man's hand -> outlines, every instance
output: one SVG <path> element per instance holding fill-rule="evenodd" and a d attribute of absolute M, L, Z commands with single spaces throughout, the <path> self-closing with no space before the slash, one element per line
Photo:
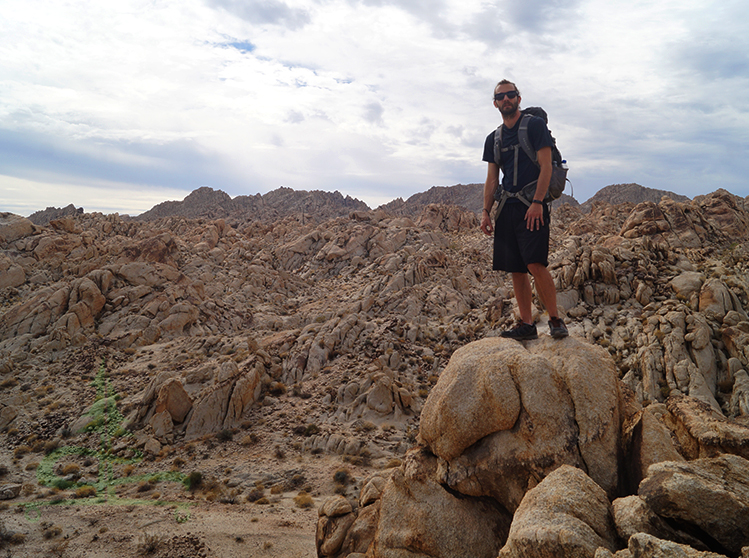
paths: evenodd
<path fill-rule="evenodd" d="M 491 235 L 493 232 L 493 226 L 489 213 L 484 210 L 480 227 L 482 231 L 487 235 Z"/>
<path fill-rule="evenodd" d="M 525 218 L 527 229 L 531 231 L 539 230 L 544 225 L 543 216 L 543 204 L 532 203 L 525 214 Z"/>

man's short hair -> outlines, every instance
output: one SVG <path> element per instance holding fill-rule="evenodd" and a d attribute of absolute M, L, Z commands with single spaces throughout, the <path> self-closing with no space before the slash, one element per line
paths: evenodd
<path fill-rule="evenodd" d="M 517 92 L 519 96 L 521 96 L 520 92 L 515 83 L 512 82 L 506 79 L 502 79 L 502 80 L 498 82 L 494 89 L 494 93 L 501 85 L 512 85 Z"/>

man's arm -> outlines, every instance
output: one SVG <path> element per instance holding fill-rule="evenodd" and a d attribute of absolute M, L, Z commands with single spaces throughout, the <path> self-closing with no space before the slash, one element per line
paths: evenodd
<path fill-rule="evenodd" d="M 534 200 L 543 201 L 545 197 L 549 187 L 552 171 L 552 158 L 551 147 L 544 147 L 537 151 L 537 159 L 540 167 L 540 171 L 534 198 Z M 543 204 L 537 203 L 532 203 L 525 214 L 526 225 L 529 230 L 535 230 L 539 228 L 543 225 Z"/>
<path fill-rule="evenodd" d="M 489 235 L 493 233 L 493 225 L 491 221 L 490 213 L 494 203 L 495 199 L 494 197 L 499 184 L 499 166 L 495 163 L 489 161 L 486 181 L 484 186 L 483 199 L 483 206 L 481 224 L 480 228 L 485 234 Z M 548 188 L 548 179 L 547 181 L 547 190 Z"/>

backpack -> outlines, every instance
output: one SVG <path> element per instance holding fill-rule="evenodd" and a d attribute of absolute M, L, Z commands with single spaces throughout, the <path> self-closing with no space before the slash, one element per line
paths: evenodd
<path fill-rule="evenodd" d="M 501 144 L 503 124 L 499 126 L 495 133 L 494 156 L 496 162 L 501 168 L 501 152 L 514 152 L 514 162 L 515 168 L 513 185 L 517 186 L 517 167 L 520 147 L 537 167 L 538 166 L 537 155 L 530 142 L 528 134 L 529 121 L 534 116 L 542 118 L 544 122 L 548 123 L 547 113 L 541 107 L 530 107 L 521 111 L 520 127 L 518 131 L 518 145 L 508 148 L 502 148 Z M 552 149 L 552 174 L 549 187 L 543 202 L 549 203 L 561 197 L 566 185 L 568 168 L 556 144 L 556 140 L 552 137 L 553 142 Z M 502 189 L 498 211 L 501 211 L 507 198 L 512 197 L 517 198 L 528 206 L 532 203 L 536 188 L 537 180 L 523 186 L 520 191 L 512 193 Z"/>

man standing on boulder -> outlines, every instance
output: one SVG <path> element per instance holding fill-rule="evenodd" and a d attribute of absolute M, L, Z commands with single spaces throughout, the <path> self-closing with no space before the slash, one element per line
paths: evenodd
<path fill-rule="evenodd" d="M 552 171 L 552 153 L 553 139 L 543 119 L 535 116 L 528 121 L 528 138 L 537 155 L 537 165 L 519 145 L 519 131 L 521 118 L 520 93 L 514 83 L 502 79 L 494 89 L 494 105 L 502 114 L 500 161 L 495 160 L 495 134 L 499 129 L 489 134 L 485 142 L 483 158 L 488 164 L 488 173 L 484 188 L 481 230 L 488 235 L 494 233 L 493 269 L 510 272 L 521 319 L 514 328 L 501 332 L 502 337 L 524 340 L 537 338 L 537 330 L 532 317 L 532 289 L 528 273 L 533 276 L 538 294 L 549 314 L 550 335 L 556 339 L 568 336 L 568 330 L 557 314 L 556 291 L 548 266 L 550 214 L 547 204 L 543 201 L 548 189 Z M 490 215 L 495 199 L 500 199 L 503 188 L 511 193 L 519 192 L 526 185 L 536 181 L 536 189 L 529 207 L 516 197 L 507 197 L 493 225 Z M 503 173 L 501 188 L 499 182 L 500 167 Z"/>

